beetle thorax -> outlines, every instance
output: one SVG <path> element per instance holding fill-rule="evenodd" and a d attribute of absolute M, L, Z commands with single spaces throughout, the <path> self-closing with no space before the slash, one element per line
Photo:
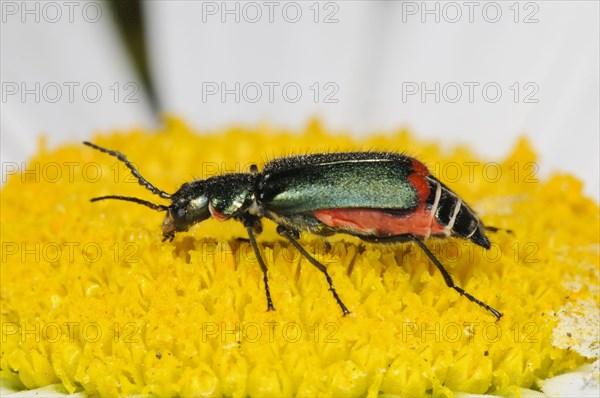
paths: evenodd
<path fill-rule="evenodd" d="M 212 216 L 220 220 L 224 220 L 233 217 L 237 216 L 247 211 L 255 202 L 255 176 L 249 173 L 231 174 L 213 177 L 207 180 L 207 189 L 209 196 L 209 209 Z"/>

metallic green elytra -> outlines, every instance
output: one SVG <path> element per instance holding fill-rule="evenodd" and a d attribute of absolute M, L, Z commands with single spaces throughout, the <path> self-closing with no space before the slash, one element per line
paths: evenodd
<path fill-rule="evenodd" d="M 163 222 L 163 240 L 173 240 L 176 233 L 186 231 L 192 226 L 212 216 L 220 220 L 234 219 L 244 224 L 262 271 L 267 299 L 267 310 L 274 310 L 268 283 L 267 269 L 254 236 L 262 231 L 262 218 L 270 219 L 278 225 L 277 231 L 302 253 L 304 257 L 324 274 L 335 299 L 345 316 L 349 311 L 337 293 L 325 266 L 316 261 L 297 241 L 302 231 L 326 236 L 336 233 L 351 234 L 369 242 L 386 243 L 413 241 L 422 249 L 441 272 L 447 285 L 487 310 L 499 319 L 502 314 L 456 285 L 444 267 L 424 244 L 422 240 L 432 237 L 454 236 L 466 239 L 487 249 L 491 245 L 484 231 L 496 229 L 484 225 L 469 206 L 451 190 L 435 178 L 421 162 L 405 155 L 388 152 L 349 152 L 314 154 L 285 157 L 269 161 L 261 172 L 254 164 L 249 173 L 231 173 L 185 183 L 173 194 L 162 191 L 144 179 L 123 154 L 86 142 L 88 146 L 115 157 L 124 162 L 141 185 L 162 198 L 171 200 L 170 205 L 155 204 L 138 198 L 115 195 L 93 198 L 92 201 L 111 199 L 133 202 L 167 213 Z"/>
<path fill-rule="evenodd" d="M 420 204 L 417 192 L 407 179 L 411 171 L 411 160 L 405 156 L 396 154 L 386 154 L 378 152 L 366 153 L 343 153 L 308 155 L 296 157 L 301 165 L 276 160 L 266 164 L 263 172 L 264 176 L 259 187 L 261 203 L 271 211 L 283 215 L 294 214 L 322 209 L 356 208 L 404 210 L 414 209 Z"/>

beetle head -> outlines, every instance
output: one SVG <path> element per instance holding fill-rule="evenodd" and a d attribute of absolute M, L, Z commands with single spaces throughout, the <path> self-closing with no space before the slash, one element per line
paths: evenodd
<path fill-rule="evenodd" d="M 187 231 L 191 226 L 212 216 L 220 220 L 237 217 L 245 212 L 249 211 L 254 203 L 254 188 L 256 184 L 257 170 L 252 173 L 227 174 L 183 184 L 173 195 L 159 189 L 145 179 L 127 158 L 119 152 L 98 146 L 89 142 L 83 142 L 88 146 L 117 158 L 129 168 L 140 184 L 163 199 L 169 199 L 173 202 L 168 206 L 154 203 L 139 198 L 117 195 L 111 195 L 93 198 L 92 202 L 109 199 L 121 200 L 137 203 L 158 211 L 166 211 L 166 215 L 163 221 L 163 240 L 172 240 L 177 232 Z"/>
<path fill-rule="evenodd" d="M 98 197 L 91 199 L 92 202 L 109 199 L 127 201 L 143 205 L 157 211 L 166 211 L 167 214 L 163 222 L 163 240 L 174 238 L 175 232 L 184 231 L 194 224 L 204 220 L 210 216 L 208 209 L 208 199 L 206 195 L 205 184 L 206 179 L 183 184 L 176 193 L 170 194 L 156 187 L 143 177 L 140 173 L 126 157 L 122 153 L 102 147 L 85 141 L 84 144 L 116 158 L 125 164 L 139 183 L 154 194 L 164 199 L 171 199 L 172 203 L 168 206 L 160 204 L 156 204 L 139 198 L 117 195 L 110 195 Z"/>
<path fill-rule="evenodd" d="M 163 239 L 172 239 L 175 233 L 185 231 L 194 224 L 201 222 L 212 216 L 219 220 L 224 220 L 238 216 L 246 212 L 253 202 L 254 175 L 246 173 L 215 176 L 205 180 L 199 180 L 189 183 L 184 183 L 177 192 L 172 195 L 172 203 L 168 208 L 163 224 Z"/>
<path fill-rule="evenodd" d="M 199 180 L 189 183 L 184 183 L 172 196 L 172 203 L 167 209 L 167 213 L 163 221 L 163 238 L 172 240 L 176 232 L 180 232 L 187 231 L 192 225 L 205 220 L 210 217 L 205 180 Z"/>

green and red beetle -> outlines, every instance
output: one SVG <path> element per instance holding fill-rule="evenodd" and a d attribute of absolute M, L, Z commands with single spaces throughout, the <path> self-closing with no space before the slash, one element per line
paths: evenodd
<path fill-rule="evenodd" d="M 90 199 L 94 201 L 113 199 L 134 202 L 166 213 L 163 223 L 163 240 L 173 240 L 175 233 L 186 231 L 193 225 L 212 217 L 221 220 L 233 219 L 243 223 L 263 273 L 268 310 L 274 310 L 269 288 L 267 270 L 254 236 L 262 232 L 262 217 L 276 222 L 278 233 L 289 241 L 305 258 L 325 275 L 331 291 L 344 315 L 350 313 L 336 291 L 325 266 L 313 258 L 297 241 L 301 231 L 326 236 L 338 233 L 354 235 L 365 241 L 379 243 L 415 242 L 438 268 L 448 286 L 487 310 L 499 319 L 503 314 L 456 285 L 448 272 L 422 241 L 427 238 L 455 236 L 466 239 L 486 249 L 490 249 L 490 242 L 484 231 L 497 229 L 484 226 L 473 210 L 457 195 L 432 175 L 424 164 L 416 159 L 401 154 L 388 152 L 348 152 L 313 154 L 278 158 L 267 163 L 261 173 L 254 164 L 249 173 L 225 174 L 185 183 L 173 194 L 166 193 L 149 183 L 121 153 L 85 141 L 84 144 L 115 157 L 126 164 L 139 183 L 161 198 L 172 200 L 170 205 L 155 204 L 138 198 L 115 195 L 104 196 Z"/>

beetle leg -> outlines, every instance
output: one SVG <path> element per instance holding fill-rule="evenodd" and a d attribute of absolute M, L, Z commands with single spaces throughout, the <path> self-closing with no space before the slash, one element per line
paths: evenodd
<path fill-rule="evenodd" d="M 294 229 L 287 229 L 283 227 L 279 226 L 278 225 L 277 231 L 281 236 L 282 232 L 282 231 L 286 232 L 293 238 L 297 240 L 298 239 L 300 239 L 300 233 L 298 230 Z"/>
<path fill-rule="evenodd" d="M 377 244 L 396 243 L 402 243 L 413 240 L 415 238 L 411 235 L 397 235 L 395 236 L 386 236 L 382 237 L 372 236 L 357 236 L 362 240 L 371 243 Z"/>
<path fill-rule="evenodd" d="M 362 240 L 373 243 L 398 243 L 410 241 L 416 242 L 417 244 L 440 271 L 448 287 L 453 289 L 471 301 L 479 305 L 489 311 L 498 319 L 502 318 L 502 313 L 501 313 L 487 304 L 473 296 L 460 287 L 456 285 L 449 273 L 440 262 L 421 240 L 415 236 L 410 234 L 404 234 L 406 235 L 401 235 L 385 237 L 361 237 Z"/>
<path fill-rule="evenodd" d="M 257 235 L 262 233 L 263 229 L 262 223 L 260 217 L 259 217 L 252 215 L 242 215 L 244 216 L 235 217 L 235 219 L 243 223 L 244 227 L 250 227 L 254 233 L 258 234 Z"/>
<path fill-rule="evenodd" d="M 505 229 L 492 226 L 483 226 L 483 229 L 487 231 L 496 233 L 497 232 L 501 231 L 505 231 L 506 233 L 513 234 L 513 231 L 510 229 Z"/>
<path fill-rule="evenodd" d="M 340 307 L 342 311 L 344 316 L 348 315 L 350 312 L 340 298 L 337 293 L 333 285 L 332 279 L 328 273 L 326 267 L 320 263 L 305 250 L 296 240 L 294 236 L 294 232 L 291 232 L 281 225 L 277 227 L 277 232 L 282 236 L 292 243 L 307 260 L 324 274 L 329 285 L 329 289 L 332 293 L 337 303 Z"/>
<path fill-rule="evenodd" d="M 268 281 L 267 271 L 268 271 L 267 267 L 262 257 L 256 241 L 252 227 L 248 225 L 245 225 L 248 235 L 256 257 L 262 270 L 263 274 L 263 279 L 265 287 L 267 302 L 267 312 L 275 309 L 272 301 Z"/>
<path fill-rule="evenodd" d="M 175 236 L 175 232 L 173 231 L 170 232 L 163 236 L 162 242 L 166 242 L 164 241 L 169 240 L 169 242 L 172 242 L 174 240 Z"/>
<path fill-rule="evenodd" d="M 476 298 L 470 294 L 460 287 L 456 285 L 448 271 L 444 267 L 440 262 L 433 254 L 425 245 L 421 240 L 416 237 L 412 235 L 408 235 L 410 239 L 417 243 L 417 245 L 421 248 L 442 274 L 447 286 L 453 289 L 471 301 L 479 305 L 484 308 L 490 312 L 499 320 L 504 315 L 484 302 Z"/>

